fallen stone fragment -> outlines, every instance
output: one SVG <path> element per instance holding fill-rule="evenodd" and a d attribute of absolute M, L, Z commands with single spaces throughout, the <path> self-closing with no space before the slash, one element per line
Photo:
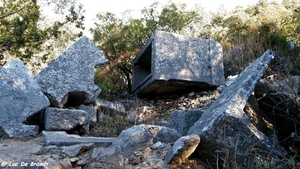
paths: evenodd
<path fill-rule="evenodd" d="M 172 113 L 168 124 L 167 125 L 167 126 L 176 130 L 182 135 L 186 135 L 190 127 L 200 118 L 203 113 L 204 110 L 200 109 L 196 109 L 192 110 L 176 110 Z"/>
<path fill-rule="evenodd" d="M 78 155 L 79 155 L 79 154 L 92 149 L 93 147 L 94 149 L 94 145 L 93 143 L 90 143 L 86 144 L 79 144 L 68 146 L 63 146 L 59 148 L 61 148 L 61 152 L 65 154 L 69 157 L 72 158 L 70 157 L 74 157 Z"/>
<path fill-rule="evenodd" d="M 258 97 L 263 97 L 268 94 L 271 93 L 284 94 L 288 95 L 295 96 L 299 95 L 300 83 L 300 76 L 291 76 L 283 80 L 281 76 L 280 78 L 280 75 L 274 74 L 269 76 L 268 76 L 263 79 L 262 78 L 255 89 L 255 95 Z"/>
<path fill-rule="evenodd" d="M 215 151 L 218 150 L 218 156 L 222 157 L 221 163 L 229 164 L 230 163 L 223 158 L 228 155 L 228 159 L 236 159 L 239 163 L 235 164 L 238 166 L 242 166 L 245 159 L 249 159 L 248 156 L 254 148 L 259 149 L 262 155 L 268 155 L 268 157 L 275 156 L 283 156 L 285 152 L 272 137 L 272 139 L 261 132 L 251 123 L 250 119 L 243 110 L 248 99 L 257 84 L 275 56 L 276 55 L 273 51 L 269 50 L 251 64 L 227 87 L 222 92 L 218 99 L 206 110 L 204 112 L 199 120 L 192 126 L 188 132 L 189 135 L 196 134 L 201 137 L 201 143 L 195 152 L 198 154 L 200 159 L 205 161 L 207 160 L 211 165 L 215 165 L 216 161 L 216 156 Z"/>
<path fill-rule="evenodd" d="M 276 90 L 277 92 L 280 86 L 278 83 L 269 82 L 267 79 L 268 79 L 268 77 L 265 79 L 261 79 L 257 85 L 254 91 L 255 95 L 259 97 L 261 97 L 267 94 L 276 92 Z"/>
<path fill-rule="evenodd" d="M 2 132 L 0 128 L 0 137 L 7 137 L 5 136 L 12 137 L 23 137 L 36 136 L 39 132 L 39 126 L 33 125 L 29 125 L 21 124 L 15 123 L 17 124 L 11 124 L 3 125 L 2 128 L 3 131 Z"/>
<path fill-rule="evenodd" d="M 166 163 L 171 164 L 176 164 L 181 165 L 184 161 L 188 159 L 188 158 L 195 150 L 200 142 L 200 137 L 197 135 L 190 135 L 182 137 L 175 142 L 172 149 L 168 152 L 165 159 L 166 159 Z"/>
<path fill-rule="evenodd" d="M 125 114 L 126 112 L 125 107 L 120 103 L 115 103 L 103 100 L 101 100 L 97 99 L 96 102 L 96 106 L 98 106 L 102 113 L 103 112 L 105 114 L 111 115 L 115 115 L 115 114 L 123 116 L 127 114 Z"/>
<path fill-rule="evenodd" d="M 131 100 L 122 100 L 118 101 L 120 103 L 124 106 L 125 110 L 128 111 L 135 106 L 136 102 L 137 101 Z"/>
<path fill-rule="evenodd" d="M 161 142 L 166 143 L 174 142 L 182 136 L 175 130 L 164 126 L 149 125 L 145 125 L 144 124 L 140 125 L 134 126 L 126 130 L 122 131 L 122 133 L 117 137 L 116 141 L 97 157 L 104 158 L 108 158 L 116 155 L 117 154 L 121 154 L 125 156 L 131 153 L 139 151 L 144 149 L 152 145 L 157 142 Z"/>
<path fill-rule="evenodd" d="M 75 43 L 63 53 L 47 67 L 38 74 L 35 77 L 42 90 L 47 96 L 50 100 L 52 105 L 56 107 L 73 106 L 78 106 L 84 103 L 93 103 L 102 90 L 94 84 L 94 68 L 107 62 L 107 60 L 100 51 L 87 37 L 84 36 Z"/>
<path fill-rule="evenodd" d="M 69 109 L 49 108 L 48 107 L 45 111 L 45 117 L 44 121 L 45 125 L 45 130 L 50 131 L 68 131 L 73 130 L 78 127 L 80 131 L 77 131 L 83 134 L 87 133 L 89 130 L 89 120 L 90 122 L 89 116 L 87 112 L 83 110 Z"/>
<path fill-rule="evenodd" d="M 71 158 L 74 157 L 74 158 L 82 153 L 83 153 L 94 148 L 94 143 L 84 143 L 82 144 L 78 144 L 67 146 L 59 146 L 61 147 L 51 145 L 49 146 L 44 146 L 36 153 L 34 154 L 44 154 L 42 155 L 50 154 L 54 154 L 63 157 L 67 157 Z"/>
<path fill-rule="evenodd" d="M 34 115 L 38 113 L 50 105 L 50 103 L 46 96 L 43 94 L 38 84 L 33 78 L 29 76 L 27 69 L 22 62 L 18 61 L 9 62 L 2 67 L 0 67 L 0 132 L 2 127 L 4 133 L 10 137 L 22 137 L 27 136 L 36 135 L 38 130 L 36 126 L 29 126 L 23 125 L 27 119 Z M 10 128 L 14 126 L 17 128 Z"/>
<path fill-rule="evenodd" d="M 146 160 L 146 164 L 150 165 L 149 166 L 145 165 L 147 166 L 143 166 L 143 168 L 151 168 L 164 169 L 168 169 L 170 168 L 167 164 L 166 165 L 162 159 L 152 158 Z"/>
<path fill-rule="evenodd" d="M 92 143 L 96 146 L 101 147 L 106 147 L 110 146 L 114 141 L 115 143 L 116 138 L 111 138 L 105 137 L 107 138 L 97 137 L 81 137 L 77 135 L 74 135 L 68 134 L 64 131 L 44 131 L 42 132 L 45 138 L 45 146 L 53 145 L 60 146 L 67 146 L 79 144 L 83 144 Z"/>
<path fill-rule="evenodd" d="M 79 109 L 82 110 L 86 111 L 88 115 L 90 125 L 92 125 L 92 126 L 96 125 L 97 121 L 97 111 L 94 107 L 90 106 L 80 105 Z"/>
<path fill-rule="evenodd" d="M 62 159 L 60 163 L 63 167 L 64 168 L 73 168 L 72 165 L 72 164 L 69 158 L 67 157 L 63 159 Z"/>

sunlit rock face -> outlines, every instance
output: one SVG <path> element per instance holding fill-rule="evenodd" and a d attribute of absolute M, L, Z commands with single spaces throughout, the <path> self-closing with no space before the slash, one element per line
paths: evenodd
<path fill-rule="evenodd" d="M 83 36 L 63 53 L 47 67 L 38 74 L 35 77 L 42 90 L 47 96 L 51 102 L 52 106 L 59 107 L 63 107 L 67 104 L 69 106 L 78 106 L 84 103 L 90 103 L 95 101 L 101 91 L 99 87 L 94 84 L 94 68 L 103 64 L 107 62 L 107 60 L 100 51 L 87 37 Z"/>
<path fill-rule="evenodd" d="M 241 73 L 234 80 L 231 84 L 224 89 L 218 99 L 207 109 L 203 113 L 200 119 L 189 129 L 188 134 L 196 134 L 201 137 L 201 142 L 196 151 L 200 158 L 204 159 L 208 159 L 211 164 L 216 162 L 216 153 L 213 153 L 217 150 L 219 158 L 220 157 L 228 156 L 228 159 L 235 159 L 241 163 L 235 165 L 242 166 L 242 161 L 244 161 L 253 150 L 259 150 L 260 153 L 265 154 L 272 152 L 272 156 L 282 156 L 285 152 L 274 139 L 267 136 L 256 128 L 252 123 L 250 119 L 244 111 L 244 108 L 248 99 L 266 70 L 275 56 L 276 55 L 273 51 L 269 50 L 251 64 Z M 222 161 L 220 164 L 226 162 L 227 161 Z"/>
<path fill-rule="evenodd" d="M 38 133 L 38 126 L 34 126 L 24 125 L 24 124 L 28 118 L 36 114 L 50 105 L 50 103 L 46 96 L 43 94 L 38 84 L 28 73 L 27 69 L 22 62 L 18 61 L 12 61 L 0 68 L 0 135 L 7 135 L 10 137 L 19 137 L 35 135 Z"/>
<path fill-rule="evenodd" d="M 162 31 L 155 31 L 152 36 L 134 60 L 133 63 L 133 74 L 132 91 L 140 96 L 169 94 L 171 93 L 188 92 L 200 90 L 205 90 L 209 88 L 218 86 L 224 83 L 224 74 L 222 49 L 221 45 L 216 41 L 209 39 L 194 38 Z"/>

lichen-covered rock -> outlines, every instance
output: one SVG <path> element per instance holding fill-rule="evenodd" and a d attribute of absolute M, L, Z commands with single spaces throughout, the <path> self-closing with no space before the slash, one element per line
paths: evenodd
<path fill-rule="evenodd" d="M 10 137 L 21 137 L 30 135 L 37 134 L 38 130 L 36 130 L 37 126 L 27 126 L 22 124 L 29 118 L 49 106 L 51 104 L 47 98 L 42 92 L 39 86 L 35 80 L 29 75 L 27 69 L 22 62 L 18 61 L 12 61 L 0 68 L 0 128 Z M 12 126 L 16 126 L 16 128 L 11 128 Z"/>
<path fill-rule="evenodd" d="M 69 106 L 78 106 L 84 103 L 93 103 L 102 90 L 94 84 L 94 68 L 98 66 L 107 62 L 107 60 L 100 51 L 87 37 L 84 36 L 75 43 L 63 53 L 47 67 L 38 74 L 35 77 L 42 90 L 47 96 L 50 100 L 52 105 L 56 107 L 62 107 L 66 105 Z"/>

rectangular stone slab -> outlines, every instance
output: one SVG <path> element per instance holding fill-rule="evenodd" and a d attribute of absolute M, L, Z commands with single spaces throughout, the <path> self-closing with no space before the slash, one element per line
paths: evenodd
<path fill-rule="evenodd" d="M 45 138 L 45 146 L 53 145 L 60 146 L 68 146 L 78 144 L 94 143 L 95 146 L 102 147 L 106 147 L 110 146 L 114 141 L 115 143 L 116 138 L 112 138 L 108 137 L 107 138 L 99 137 L 83 137 L 76 135 L 67 134 L 66 132 L 62 131 L 44 131 L 42 132 Z"/>

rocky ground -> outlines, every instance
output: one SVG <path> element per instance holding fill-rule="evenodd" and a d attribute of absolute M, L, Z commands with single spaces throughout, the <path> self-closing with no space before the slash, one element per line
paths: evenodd
<path fill-rule="evenodd" d="M 155 144 L 142 151 L 138 152 L 126 158 L 121 158 L 117 160 L 108 160 L 104 161 L 92 158 L 93 149 L 86 150 L 75 157 L 68 157 L 57 149 L 55 153 L 47 152 L 43 152 L 44 138 L 42 134 L 40 134 L 36 137 L 26 138 L 20 139 L 0 138 L 0 168 L 52 168 L 115 168 L 195 168 L 207 168 L 206 164 L 195 159 L 190 159 L 184 162 L 180 165 L 166 165 L 163 160 L 167 152 L 172 146 L 171 144 Z M 90 136 L 103 136 L 116 137 L 124 129 L 136 124 L 156 124 L 165 125 L 167 122 L 172 112 L 177 109 L 184 110 L 184 109 L 207 108 L 219 95 L 218 90 L 195 93 L 195 92 L 182 95 L 176 95 L 165 97 L 158 97 L 150 99 L 142 99 L 134 97 L 123 99 L 131 102 L 126 112 L 128 116 L 124 117 L 120 120 L 112 125 L 105 126 L 105 124 L 109 124 L 111 121 L 98 126 L 96 125 L 91 131 Z M 114 99 L 120 101 L 121 97 Z M 115 120 L 120 117 L 114 116 Z"/>
<path fill-rule="evenodd" d="M 140 151 L 136 152 L 126 157 L 120 156 L 110 159 L 95 158 L 95 152 L 100 151 L 104 151 L 103 147 L 92 146 L 84 149 L 77 154 L 72 156 L 66 154 L 64 147 L 44 147 L 45 139 L 41 133 L 37 137 L 33 137 L 20 139 L 0 138 L 0 168 L 45 168 L 49 169 L 72 168 L 102 168 L 106 169 L 115 168 L 137 169 L 142 168 L 172 168 L 181 168 L 202 169 L 209 168 L 210 164 L 193 158 L 193 156 L 179 164 L 173 165 L 165 163 L 165 157 L 168 151 L 172 148 L 173 144 L 167 143 L 156 143 Z M 194 92 L 187 94 L 167 96 L 168 97 L 145 98 L 143 99 L 135 97 L 117 97 L 110 101 L 122 102 L 126 108 L 126 115 L 111 115 L 104 114 L 102 121 L 91 129 L 88 136 L 103 137 L 116 137 L 125 129 L 137 124 L 149 124 L 166 125 L 173 111 L 175 110 L 198 109 L 196 108 L 207 109 L 220 95 L 217 89 L 212 91 Z"/>
<path fill-rule="evenodd" d="M 31 166 L 35 165 L 40 162 L 44 162 L 50 157 L 46 155 L 41 155 L 35 154 L 43 147 L 44 143 L 44 137 L 40 135 L 36 137 L 26 138 L 20 139 L 0 138 L 0 168 L 12 168 L 18 166 L 18 167 L 22 165 L 25 166 L 27 162 L 28 166 L 32 165 Z"/>

